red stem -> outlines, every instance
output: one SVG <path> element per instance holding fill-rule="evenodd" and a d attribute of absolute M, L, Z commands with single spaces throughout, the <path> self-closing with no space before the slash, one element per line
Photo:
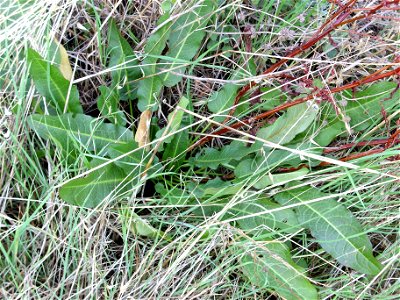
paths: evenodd
<path fill-rule="evenodd" d="M 373 146 L 380 145 L 387 145 L 389 142 L 391 146 L 395 144 L 400 143 L 400 139 L 391 137 L 389 138 L 383 139 L 379 139 L 368 141 L 364 141 L 356 143 L 350 143 L 334 147 L 325 148 L 323 152 L 324 154 L 328 154 L 333 152 L 337 152 L 343 150 L 349 149 L 357 147 Z"/>
<path fill-rule="evenodd" d="M 351 0 L 346 4 L 339 8 L 338 10 L 334 15 L 330 17 L 328 21 L 324 23 L 318 31 L 318 33 L 330 23 L 333 22 L 330 27 L 323 32 L 315 36 L 308 41 L 303 44 L 299 46 L 290 53 L 263 72 L 262 75 L 266 75 L 272 72 L 281 66 L 285 63 L 291 58 L 303 52 L 308 49 L 314 45 L 323 38 L 331 33 L 335 29 L 340 26 L 342 21 L 348 16 L 349 16 L 351 12 L 346 10 L 351 7 L 355 4 L 356 0 Z M 253 87 L 258 84 L 256 82 L 252 81 L 241 89 L 236 96 L 234 102 L 233 106 L 229 113 L 227 118 L 221 123 L 224 124 L 228 121 L 235 111 L 238 103 L 241 98 Z M 334 23 L 333 20 L 338 17 Z"/>
<path fill-rule="evenodd" d="M 307 101 L 319 96 L 321 93 L 321 89 L 315 94 L 311 94 L 305 97 L 297 99 L 297 100 L 280 105 L 271 110 L 258 115 L 233 124 L 228 128 L 223 128 L 215 131 L 210 135 L 203 137 L 189 148 L 190 151 L 195 148 L 203 145 L 214 138 L 215 136 L 219 136 L 225 134 L 233 129 L 237 129 L 245 125 L 249 125 L 255 121 L 261 120 L 271 116 L 278 112 Z M 368 76 L 362 79 L 343 86 L 338 87 L 334 88 L 329 91 L 332 94 L 339 92 L 357 87 L 363 84 L 369 83 L 375 81 L 395 75 L 400 73 L 400 67 L 390 71 L 383 73 L 379 70 L 374 73 L 375 75 L 374 77 Z M 381 69 L 386 69 L 386 66 Z"/>

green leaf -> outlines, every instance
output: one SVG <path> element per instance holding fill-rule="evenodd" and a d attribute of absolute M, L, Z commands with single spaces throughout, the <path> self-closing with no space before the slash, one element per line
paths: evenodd
<path fill-rule="evenodd" d="M 206 148 L 203 153 L 199 154 L 195 157 L 190 159 L 190 163 L 198 167 L 207 167 L 214 170 L 220 165 L 228 166 L 231 161 L 238 161 L 247 155 L 257 150 L 254 149 L 254 148 L 246 146 L 245 142 L 237 141 L 233 141 L 231 144 L 224 146 L 219 150 L 214 148 Z"/>
<path fill-rule="evenodd" d="M 233 105 L 237 93 L 240 87 L 240 85 L 235 84 L 231 83 L 227 83 L 218 91 L 212 93 L 207 102 L 208 109 L 212 112 L 216 114 L 223 113 L 227 114 L 229 112 L 229 108 Z M 217 118 L 223 120 L 224 118 L 225 117 Z"/>
<path fill-rule="evenodd" d="M 180 167 L 185 158 L 184 154 L 188 148 L 190 143 L 189 138 L 189 133 L 186 131 L 182 131 L 174 135 L 172 141 L 165 148 L 162 158 L 165 161 L 169 159 L 171 159 L 173 164 L 176 168 Z"/>
<path fill-rule="evenodd" d="M 168 205 L 184 205 L 190 203 L 193 199 L 193 195 L 189 194 L 188 191 L 181 189 L 174 185 L 171 189 L 167 189 L 161 182 L 158 182 L 155 186 L 155 191 L 163 197 L 163 199 L 167 200 Z"/>
<path fill-rule="evenodd" d="M 132 208 L 124 208 L 120 210 L 120 212 L 119 216 L 122 223 L 123 224 L 128 227 L 131 232 L 136 235 L 153 238 L 161 237 L 164 233 L 156 229 L 152 226 L 145 220 L 132 211 Z"/>
<path fill-rule="evenodd" d="M 204 30 L 207 25 L 209 18 L 209 14 L 215 9 L 215 1 L 211 0 L 204 0 L 199 6 L 187 13 L 179 17 L 174 23 L 171 28 L 171 33 L 168 41 L 169 49 L 165 56 L 171 58 L 169 63 L 165 61 L 162 65 L 162 69 L 170 70 L 180 74 L 185 74 L 186 66 L 178 67 L 182 64 L 189 62 L 196 54 L 200 47 L 206 32 Z M 182 75 L 177 75 L 170 72 L 168 72 L 161 75 L 164 86 L 171 87 L 177 84 L 182 79 Z"/>
<path fill-rule="evenodd" d="M 182 97 L 173 112 L 168 115 L 168 132 L 169 134 L 175 132 L 180 128 L 183 117 L 185 112 L 184 111 L 189 104 L 189 100 L 185 97 Z M 171 137 L 164 138 L 160 146 L 159 150 L 162 151 L 164 146 L 162 145 L 171 143 L 174 137 L 174 135 L 169 136 Z M 164 127 L 156 133 L 156 138 L 160 138 L 163 134 L 166 129 L 166 127 Z"/>
<path fill-rule="evenodd" d="M 29 73 L 33 80 L 36 88 L 41 95 L 50 101 L 51 104 L 56 108 L 59 113 L 63 113 L 66 108 L 66 112 L 78 113 L 82 113 L 83 111 L 82 107 L 79 101 L 79 94 L 76 86 L 71 86 L 69 81 L 65 79 L 59 69 L 43 59 L 37 52 L 30 48 L 29 47 L 27 57 L 28 63 L 30 64 Z"/>
<path fill-rule="evenodd" d="M 261 247 L 255 249 L 249 245 L 243 249 L 239 249 L 241 253 L 250 253 L 243 256 L 240 261 L 242 270 L 244 274 L 252 284 L 262 289 L 272 289 L 281 297 L 285 299 L 298 299 L 311 300 L 318 299 L 317 289 L 308 281 L 305 272 L 300 266 L 296 265 L 291 257 L 289 249 L 282 243 L 270 241 L 266 243 Z"/>
<path fill-rule="evenodd" d="M 243 85 L 242 83 L 234 84 L 236 83 L 226 83 L 217 91 L 211 94 L 207 102 L 208 109 L 215 114 L 223 114 L 223 115 L 214 117 L 214 121 L 221 122 L 225 119 L 225 115 L 227 115 L 232 107 L 235 101 L 238 91 Z M 253 59 L 250 59 L 246 61 L 245 65 L 247 69 L 239 69 L 234 71 L 230 76 L 229 80 L 236 80 L 245 79 L 252 75 L 256 75 L 256 66 Z M 240 113 L 247 113 L 249 106 L 248 101 L 243 103 L 238 103 L 235 111 L 234 116 L 240 115 Z"/>
<path fill-rule="evenodd" d="M 314 139 L 315 142 L 322 147 L 326 147 L 342 133 L 346 130 L 345 129 L 344 123 L 337 118 L 334 119 L 334 120 L 330 122 L 325 126 L 324 126 Z"/>
<path fill-rule="evenodd" d="M 350 124 L 353 130 L 358 131 L 364 130 L 375 123 L 382 118 L 381 113 L 382 107 L 386 109 L 398 105 L 400 97 L 400 90 L 397 90 L 390 99 L 383 101 L 385 99 L 390 97 L 390 93 L 397 87 L 397 83 L 386 81 L 375 83 L 361 91 L 357 92 L 356 91 L 354 99 L 351 91 L 344 91 L 339 98 L 342 99 L 347 99 L 347 104 L 344 109 L 345 113 L 350 119 Z M 376 117 L 380 115 L 380 119 Z"/>
<path fill-rule="evenodd" d="M 282 205 L 300 203 L 303 205 L 296 206 L 295 210 L 300 224 L 309 229 L 323 249 L 344 265 L 365 274 L 376 275 L 380 271 L 382 267 L 378 260 L 373 256 L 371 244 L 361 225 L 348 209 L 333 199 L 322 199 L 321 201 L 309 203 L 310 201 L 324 197 L 329 197 L 329 195 L 321 192 L 315 188 L 304 187 L 277 194 L 274 199 Z"/>
<path fill-rule="evenodd" d="M 111 144 L 124 144 L 133 142 L 133 135 L 131 131 L 123 127 L 112 124 L 105 124 L 96 119 L 86 115 L 78 114 L 74 116 L 71 114 L 66 114 L 59 116 L 51 116 L 34 114 L 28 117 L 28 125 L 41 137 L 45 139 L 49 139 L 56 143 L 65 151 L 69 151 L 75 149 L 86 148 L 87 151 L 93 151 L 99 154 Z"/>
<path fill-rule="evenodd" d="M 292 107 L 290 107 L 284 115 L 280 117 L 271 125 L 261 129 L 258 131 L 257 136 L 270 142 L 276 143 L 282 145 L 287 144 L 293 140 L 297 135 L 305 131 L 314 121 L 317 115 L 318 111 L 318 107 L 315 105 L 310 105 L 307 103 L 302 103 Z"/>
<path fill-rule="evenodd" d="M 129 152 L 130 154 L 116 160 L 115 163 L 117 166 L 124 170 L 126 174 L 136 182 L 140 180 L 140 177 L 144 171 L 147 163 L 150 157 L 145 149 L 138 149 L 138 144 L 132 140 L 129 144 L 115 144 L 111 145 L 108 149 L 108 156 L 113 159 L 115 159 Z M 152 172 L 152 168 L 149 169 L 148 174 Z M 157 159 L 154 160 L 157 162 Z"/>
<path fill-rule="evenodd" d="M 101 168 L 90 173 L 87 177 L 74 179 L 63 185 L 60 190 L 60 197 L 66 202 L 72 205 L 75 205 L 83 207 L 93 208 L 97 206 L 101 203 L 108 197 L 111 199 L 127 190 L 127 186 L 125 181 L 126 177 L 124 172 L 114 164 L 109 164 Z M 101 163 L 101 161 L 93 160 L 90 167 L 95 167 Z"/>
<path fill-rule="evenodd" d="M 108 42 L 108 52 L 110 53 L 109 66 L 111 68 L 117 68 L 111 73 L 112 77 L 113 88 L 118 88 L 122 100 L 133 100 L 136 96 L 137 83 L 135 81 L 141 77 L 141 71 L 138 65 L 138 60 L 133 50 L 127 41 L 121 35 L 113 19 L 111 20 L 109 29 Z"/>
<path fill-rule="evenodd" d="M 158 74 L 157 76 L 157 62 L 165 47 L 170 33 L 171 21 L 166 22 L 169 18 L 169 14 L 165 13 L 159 20 L 157 24 L 159 27 L 162 23 L 164 25 L 160 28 L 149 37 L 145 46 L 144 51 L 146 56 L 142 63 L 142 71 L 145 77 L 139 81 L 137 94 L 138 98 L 138 107 L 141 112 L 150 109 L 156 112 L 158 105 L 158 97 L 162 87 L 162 81 Z"/>
<path fill-rule="evenodd" d="M 232 210 L 237 211 L 236 217 L 241 217 L 236 222 L 240 228 L 250 234 L 256 235 L 258 233 L 266 230 L 269 232 L 274 229 L 280 229 L 284 232 L 291 233 L 296 233 L 299 229 L 297 218 L 293 210 L 289 209 L 277 210 L 282 206 L 273 202 L 269 198 L 254 199 L 250 198 L 249 201 L 246 197 L 246 202 L 240 203 L 234 206 Z M 267 212 L 271 210 L 276 210 L 278 211 Z M 261 216 L 260 213 L 265 211 Z"/>
<path fill-rule="evenodd" d="M 351 91 L 345 91 L 335 97 L 345 115 L 349 118 L 349 123 L 353 131 L 356 132 L 364 130 L 375 123 L 382 118 L 381 111 L 382 108 L 388 110 L 392 107 L 398 104 L 398 99 L 400 99 L 400 91 L 395 92 L 390 98 L 390 95 L 396 87 L 398 85 L 394 82 L 382 81 L 384 82 L 375 83 L 363 90 L 355 93 L 354 97 Z M 320 146 L 328 146 L 336 137 L 345 132 L 346 129 L 343 120 L 334 113 L 327 114 L 328 124 L 324 126 L 314 139 Z M 343 101 L 347 103 L 344 107 L 343 105 Z"/>
<path fill-rule="evenodd" d="M 126 119 L 124 114 L 119 108 L 119 97 L 116 91 L 105 86 L 99 86 L 100 94 L 97 100 L 97 106 L 102 115 L 112 122 L 114 124 L 122 126 L 126 126 Z"/>
<path fill-rule="evenodd" d="M 260 108 L 264 110 L 270 110 L 279 105 L 283 103 L 287 100 L 287 97 L 280 89 L 276 88 L 266 87 L 262 87 L 261 90 L 261 95 L 260 97 L 262 101 Z"/>
<path fill-rule="evenodd" d="M 252 186 L 257 189 L 263 189 L 269 186 L 274 185 L 280 185 L 296 180 L 300 180 L 309 173 L 309 168 L 302 168 L 298 170 L 291 172 L 276 174 L 271 174 L 270 172 L 266 172 L 258 170 L 257 169 L 253 170 L 254 166 L 247 160 L 243 160 L 235 169 L 235 174 L 237 178 L 241 178 L 247 181 L 251 180 Z"/>
<path fill-rule="evenodd" d="M 235 195 L 239 190 L 243 188 L 243 185 L 235 183 L 228 181 L 224 181 L 217 177 L 217 178 L 210 180 L 204 184 L 197 184 L 189 183 L 187 186 L 189 190 L 193 193 L 193 195 L 199 199 L 204 198 L 208 196 L 212 196 L 212 199 L 229 195 Z"/>

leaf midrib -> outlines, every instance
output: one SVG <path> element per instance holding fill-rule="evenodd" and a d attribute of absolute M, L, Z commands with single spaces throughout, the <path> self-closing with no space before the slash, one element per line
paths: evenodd
<path fill-rule="evenodd" d="M 311 210 L 316 214 L 322 219 L 336 231 L 343 239 L 344 240 L 355 249 L 357 250 L 357 253 L 359 253 L 371 263 L 372 263 L 364 254 L 364 253 L 359 250 L 347 237 L 341 233 L 342 232 L 324 216 L 319 213 L 318 211 L 311 207 L 310 206 L 307 202 L 302 201 L 297 195 L 293 195 L 292 193 L 292 195 L 308 208 Z"/>
<path fill-rule="evenodd" d="M 32 64 L 34 59 L 35 60 L 40 63 L 35 64 L 38 66 L 42 69 L 44 74 L 50 75 L 52 66 L 45 61 L 45 60 L 40 57 L 38 57 L 37 53 L 36 53 L 31 50 L 30 49 L 30 53 L 34 54 L 32 55 L 34 56 L 30 58 Z M 50 77 L 46 80 L 44 80 L 48 83 L 49 81 L 53 83 L 53 86 L 55 86 L 58 93 L 61 97 L 63 102 L 64 107 L 61 108 L 64 109 L 67 102 L 66 100 L 67 100 L 64 94 L 57 83 L 57 82 L 52 79 L 52 76 L 47 76 Z M 46 67 L 48 64 L 49 68 Z M 56 102 L 56 99 L 53 100 Z M 51 92 L 50 95 L 52 94 Z"/>
<path fill-rule="evenodd" d="M 105 141 L 112 143 L 123 144 L 128 144 L 128 142 L 122 142 L 119 140 L 118 139 L 116 140 L 111 139 L 100 136 L 95 135 L 86 133 L 87 132 L 81 132 L 63 127 L 59 127 L 42 122 L 37 121 L 39 120 L 34 120 L 32 117 L 32 121 L 41 124 L 46 128 L 50 128 L 57 129 L 63 131 L 70 132 L 74 134 L 83 136 L 94 139 Z"/>

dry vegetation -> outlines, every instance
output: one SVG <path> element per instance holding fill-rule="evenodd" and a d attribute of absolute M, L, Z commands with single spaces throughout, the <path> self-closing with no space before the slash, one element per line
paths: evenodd
<path fill-rule="evenodd" d="M 142 55 L 148 38 L 154 30 L 163 10 L 161 0 L 18 1 L 6 0 L 0 4 L 0 268 L 0 299 L 278 299 L 273 290 L 256 287 L 243 278 L 239 262 L 243 254 L 232 246 L 239 240 L 251 239 L 256 249 L 259 242 L 224 218 L 222 212 L 207 216 L 193 215 L 189 205 L 171 205 L 162 194 L 155 192 L 154 182 L 136 186 L 138 194 L 125 194 L 95 209 L 73 206 L 60 199 L 58 191 L 63 183 L 82 174 L 83 154 L 72 164 L 48 141 L 37 138 L 27 124 L 27 118 L 39 105 L 39 96 L 29 76 L 26 60 L 27 47 L 32 47 L 44 55 L 54 37 L 67 49 L 84 112 L 94 117 L 100 116 L 96 104 L 100 86 L 111 82 L 107 53 L 109 19 L 114 19 L 121 33 L 138 55 Z M 260 100 L 260 92 L 253 88 L 244 102 L 249 102 L 252 113 L 238 112 L 230 125 L 252 118 L 249 126 L 237 127 L 236 131 L 220 133 L 210 119 L 222 124 L 232 111 L 231 107 L 213 114 L 206 107 L 208 97 L 227 83 L 252 84 L 281 89 L 294 98 L 309 90 L 309 83 L 316 79 L 333 89 L 374 77 L 400 68 L 400 3 L 393 1 L 357 1 L 356 8 L 371 7 L 387 2 L 394 2 L 390 9 L 380 11 L 370 17 L 339 27 L 301 55 L 294 57 L 269 74 L 262 75 L 264 71 L 314 36 L 323 23 L 331 18 L 340 1 L 261 1 L 219 1 L 219 7 L 208 27 L 195 63 L 180 83 L 161 92 L 162 105 L 154 114 L 154 124 L 164 128 L 168 122 L 167 117 L 182 97 L 190 95 L 194 109 L 192 115 L 196 123 L 187 126 L 199 151 L 203 143 L 198 141 L 205 133 L 216 132 L 218 137 L 203 142 L 212 147 L 224 146 L 232 139 L 246 141 L 255 134 L 254 130 L 274 121 L 281 115 L 279 109 L 269 118 L 253 119 L 261 112 L 253 108 Z M 294 261 L 308 264 L 308 278 L 318 289 L 320 299 L 397 299 L 399 295 L 400 269 L 399 218 L 400 201 L 399 184 L 399 154 L 398 123 L 400 108 L 400 104 L 383 111 L 371 127 L 355 134 L 351 128 L 331 145 L 340 147 L 329 154 L 328 163 L 309 172 L 306 181 L 314 186 L 324 185 L 324 191 L 338 195 L 338 200 L 351 210 L 362 225 L 372 243 L 375 255 L 384 266 L 376 276 L 364 275 L 342 265 L 321 248 L 305 229 L 290 235 L 279 230 L 273 233 L 279 240 L 291 245 Z M 233 171 L 220 167 L 216 170 L 203 169 L 199 171 L 187 162 L 184 170 L 162 169 L 158 175 L 167 187 L 187 182 L 205 182 L 218 175 L 225 180 L 231 178 Z M 139 236 L 133 232 L 131 224 L 124 219 L 116 203 L 132 208 L 154 227 L 166 233 L 168 238 Z M 140 112 L 131 102 L 120 102 L 131 128 L 136 126 Z M 372 151 L 348 161 L 344 158 L 352 156 L 356 144 L 373 138 L 385 141 L 372 147 L 361 147 L 357 153 Z M 248 190 L 244 188 L 231 197 L 224 212 L 236 202 L 246 197 Z M 173 15 L 186 12 L 184 2 L 177 0 L 173 8 Z M 232 79 L 231 74 L 240 67 L 249 75 L 245 79 Z M 376 80 L 388 80 L 399 84 L 399 72 L 394 72 L 385 78 Z M 321 93 L 317 95 L 323 104 L 331 101 L 330 96 Z M 273 195 L 277 186 L 263 190 L 268 195 Z M 364 12 L 360 10 L 353 13 L 355 17 Z"/>

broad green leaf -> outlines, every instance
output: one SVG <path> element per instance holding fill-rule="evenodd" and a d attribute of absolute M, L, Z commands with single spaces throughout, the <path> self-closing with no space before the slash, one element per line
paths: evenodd
<path fill-rule="evenodd" d="M 28 63 L 30 64 L 29 73 L 33 80 L 36 88 L 40 94 L 46 98 L 56 108 L 59 113 L 63 113 L 65 111 L 75 113 L 82 113 L 83 111 L 82 107 L 79 101 L 79 94 L 76 86 L 71 86 L 69 81 L 65 79 L 59 69 L 43 59 L 37 52 L 30 48 L 29 47 L 27 57 Z"/>
<path fill-rule="evenodd" d="M 206 148 L 202 154 L 198 155 L 194 158 L 190 159 L 191 164 L 200 167 L 207 167 L 215 170 L 220 165 L 226 166 L 232 161 L 238 161 L 247 155 L 255 151 L 253 147 L 246 146 L 244 142 L 238 141 L 233 141 L 231 144 L 224 146 L 219 150 L 214 148 Z"/>
<path fill-rule="evenodd" d="M 266 198 L 259 199 L 253 199 L 247 200 L 236 205 L 232 210 L 237 211 L 236 217 L 241 217 L 236 222 L 241 229 L 251 234 L 256 234 L 267 230 L 268 232 L 274 229 L 280 229 L 285 232 L 290 233 L 294 233 L 299 230 L 297 217 L 292 209 L 276 210 L 278 211 L 268 212 L 268 211 L 281 208 L 281 205 L 277 204 Z M 265 211 L 261 216 L 260 213 Z"/>
<path fill-rule="evenodd" d="M 189 100 L 185 97 L 182 97 L 179 102 L 176 108 L 168 116 L 168 134 L 175 132 L 180 128 L 181 124 L 184 114 L 185 113 L 183 109 L 186 109 L 189 104 Z M 162 143 L 160 146 L 159 150 L 162 151 L 163 149 L 163 145 L 166 144 L 170 144 L 174 137 L 173 135 L 171 136 L 163 139 Z M 166 130 L 166 126 L 156 133 L 156 138 L 160 138 Z"/>
<path fill-rule="evenodd" d="M 174 185 L 171 189 L 167 189 L 161 182 L 158 182 L 155 186 L 155 188 L 156 192 L 162 196 L 164 200 L 167 200 L 169 206 L 170 205 L 183 205 L 187 204 L 193 200 L 193 195 L 192 195 L 186 190 L 181 189 Z"/>
<path fill-rule="evenodd" d="M 184 74 L 187 67 L 178 67 L 182 64 L 189 62 L 196 54 L 200 47 L 206 32 L 204 31 L 209 19 L 209 15 L 214 9 L 216 4 L 214 0 L 206 0 L 198 4 L 196 8 L 180 16 L 174 23 L 171 28 L 171 33 L 168 41 L 169 49 L 165 56 L 171 59 L 168 61 L 163 61 L 162 69 L 170 70 L 179 74 Z M 177 84 L 182 79 L 182 75 L 177 75 L 170 72 L 166 72 L 161 76 L 164 86 L 171 87 Z"/>
<path fill-rule="evenodd" d="M 122 223 L 129 228 L 129 229 L 133 234 L 146 237 L 155 238 L 162 236 L 164 234 L 161 231 L 156 229 L 152 226 L 145 220 L 132 211 L 132 208 L 124 208 L 120 210 L 120 212 L 119 216 Z"/>
<path fill-rule="evenodd" d="M 240 179 L 249 180 L 254 188 L 259 189 L 263 189 L 269 186 L 274 185 L 281 185 L 294 180 L 299 180 L 309 173 L 309 168 L 302 168 L 296 171 L 284 173 L 277 174 L 273 174 L 267 170 L 268 168 L 265 163 L 261 163 L 261 165 L 254 164 L 254 161 L 250 159 L 247 159 L 240 162 L 239 164 L 235 169 L 235 176 Z"/>
<path fill-rule="evenodd" d="M 39 115 L 35 114 L 28 117 L 29 126 L 41 137 L 45 139 L 50 139 L 59 145 L 65 151 L 70 151 L 73 149 L 86 148 L 87 151 L 93 151 L 99 155 L 104 149 L 113 144 L 124 144 L 133 142 L 133 135 L 131 131 L 123 127 L 112 124 L 106 124 L 92 117 L 86 115 L 80 114 L 75 115 L 69 114 L 58 116 Z"/>
<path fill-rule="evenodd" d="M 260 106 L 261 109 L 266 110 L 270 110 L 279 105 L 283 103 L 287 100 L 287 96 L 279 89 L 278 88 L 262 87 L 261 90 L 261 94 L 260 99 L 262 100 L 262 104 Z"/>
<path fill-rule="evenodd" d="M 175 186 L 169 189 L 168 189 L 161 183 L 156 184 L 156 191 L 171 205 L 188 205 L 192 213 L 199 216 L 211 216 L 224 208 L 229 200 L 229 196 L 235 195 L 243 186 L 227 181 L 222 181 L 219 177 L 202 184 L 198 184 L 190 183 L 186 185 L 184 190 Z"/>
<path fill-rule="evenodd" d="M 118 93 L 114 90 L 108 87 L 104 86 L 99 86 L 100 94 L 97 100 L 97 106 L 102 115 L 112 122 L 114 124 L 124 126 L 126 125 L 126 119 L 124 114 L 119 108 L 119 98 Z"/>
<path fill-rule="evenodd" d="M 241 269 L 251 284 L 263 289 L 273 289 L 278 295 L 284 299 L 296 299 L 311 300 L 318 299 L 317 289 L 311 284 L 307 278 L 304 270 L 294 262 L 286 245 L 282 243 L 270 241 L 266 243 L 261 247 L 255 248 L 252 246 L 243 247 L 244 249 L 239 248 L 241 253 L 247 253 L 240 259 Z"/>
<path fill-rule="evenodd" d="M 321 162 L 314 160 L 312 160 L 306 157 L 299 156 L 299 155 L 290 151 L 275 149 L 270 149 L 266 148 L 263 152 L 256 152 L 255 157 L 244 158 L 235 167 L 234 171 L 237 178 L 242 178 L 251 177 L 260 181 L 259 185 L 264 186 L 263 182 L 270 183 L 270 180 L 267 178 L 268 174 L 273 173 L 273 170 L 278 167 L 298 167 L 301 163 L 306 163 L 311 166 L 317 165 Z M 300 150 L 314 154 L 322 155 L 322 148 L 316 147 L 310 143 L 303 143 L 301 144 L 286 145 L 288 148 Z M 277 183 L 281 176 L 274 179 Z M 257 144 L 252 146 L 257 150 Z"/>
<path fill-rule="evenodd" d="M 207 103 L 208 109 L 212 112 L 216 114 L 224 114 L 221 116 L 217 116 L 213 119 L 218 122 L 222 122 L 231 109 L 239 89 L 244 84 L 240 83 L 226 83 L 222 88 L 212 94 L 208 99 Z M 247 60 L 245 65 L 248 69 L 239 69 L 234 71 L 231 75 L 229 79 L 234 80 L 245 79 L 251 77 L 252 75 L 256 75 L 256 66 L 253 59 Z M 243 103 L 238 103 L 234 115 L 236 116 L 244 111 L 248 110 L 249 105 L 248 101 Z"/>
<path fill-rule="evenodd" d="M 336 96 L 337 102 L 346 116 L 349 118 L 349 123 L 353 131 L 356 132 L 364 130 L 378 121 L 382 119 L 381 110 L 383 107 L 387 110 L 396 105 L 398 105 L 400 97 L 400 91 L 395 92 L 390 98 L 390 94 L 396 89 L 397 84 L 393 82 L 383 81 L 384 82 L 375 83 L 363 90 L 355 93 L 354 98 L 351 91 L 345 91 Z M 328 146 L 336 137 L 345 132 L 345 125 L 341 117 L 338 117 L 335 112 L 327 114 L 328 120 L 328 124 L 322 128 L 321 132 L 314 139 L 320 146 Z M 346 102 L 345 106 L 341 105 Z"/>
<path fill-rule="evenodd" d="M 108 156 L 113 159 L 115 159 L 129 152 L 130 154 L 116 160 L 115 164 L 125 171 L 126 174 L 137 181 L 139 180 L 150 157 L 148 153 L 145 149 L 138 149 L 138 144 L 132 140 L 129 144 L 115 144 L 111 145 L 108 149 Z M 154 161 L 157 162 L 157 160 Z"/>
<path fill-rule="evenodd" d="M 207 196 L 212 196 L 213 199 L 224 196 L 236 194 L 239 190 L 243 188 L 243 185 L 235 183 L 228 181 L 224 181 L 217 177 L 217 178 L 210 180 L 204 184 L 194 184 L 190 183 L 187 185 L 189 190 L 199 199 L 204 198 Z"/>
<path fill-rule="evenodd" d="M 111 20 L 109 29 L 108 42 L 108 50 L 110 57 L 108 66 L 116 69 L 111 73 L 112 77 L 113 88 L 118 88 L 121 100 L 133 100 L 136 96 L 137 83 L 135 81 L 141 77 L 141 71 L 138 65 L 138 60 L 133 50 L 127 41 L 121 35 L 114 21 Z"/>
<path fill-rule="evenodd" d="M 289 108 L 285 114 L 277 119 L 273 124 L 259 130 L 257 136 L 270 142 L 276 143 L 282 145 L 287 144 L 293 140 L 297 135 L 305 131 L 314 121 L 318 113 L 318 107 L 315 105 L 310 105 L 307 103 L 303 103 Z"/>
<path fill-rule="evenodd" d="M 300 203 L 303 205 L 296 206 L 295 210 L 300 224 L 309 229 L 323 249 L 330 254 L 342 264 L 365 274 L 376 275 L 380 271 L 382 267 L 378 260 L 373 256 L 371 244 L 361 225 L 348 209 L 333 199 L 322 199 L 321 201 L 309 203 L 310 201 L 324 197 L 329 197 L 329 194 L 322 193 L 318 189 L 309 187 L 303 187 L 280 193 L 275 196 L 275 200 L 282 205 Z"/>
<path fill-rule="evenodd" d="M 237 194 L 239 190 L 243 189 L 243 184 L 240 184 L 228 181 L 224 181 L 217 177 L 217 178 L 210 180 L 206 183 L 202 184 L 193 184 L 191 183 L 187 184 L 187 188 L 192 195 L 193 199 L 190 203 L 197 206 L 197 208 L 193 210 L 194 214 L 202 216 L 210 216 L 220 211 L 224 208 L 226 204 L 229 200 L 230 196 Z"/>
<path fill-rule="evenodd" d="M 364 130 L 382 118 L 381 111 L 382 107 L 386 109 L 399 104 L 400 94 L 400 90 L 397 90 L 390 98 L 390 94 L 393 92 L 397 85 L 395 82 L 383 81 L 384 82 L 375 83 L 363 90 L 355 93 L 354 99 L 351 91 L 344 91 L 339 99 L 347 99 L 347 104 L 344 109 L 345 113 L 350 119 L 350 124 L 353 130 L 357 131 Z"/>
<path fill-rule="evenodd" d="M 169 159 L 171 159 L 171 164 L 178 168 L 182 163 L 185 158 L 184 152 L 185 153 L 189 146 L 189 133 L 186 131 L 181 131 L 173 136 L 172 142 L 166 145 L 163 154 L 162 158 L 164 162 L 165 161 Z"/>
<path fill-rule="evenodd" d="M 155 112 L 158 107 L 158 97 L 163 85 L 160 77 L 157 73 L 157 63 L 161 54 L 165 47 L 170 33 L 171 21 L 167 21 L 169 18 L 169 14 L 165 13 L 158 21 L 157 26 L 162 26 L 148 38 L 144 50 L 146 56 L 142 63 L 142 71 L 145 77 L 139 81 L 137 94 L 138 98 L 138 107 L 141 112 L 150 109 Z"/>
<path fill-rule="evenodd" d="M 314 139 L 315 142 L 322 147 L 326 147 L 342 133 L 346 130 L 345 129 L 344 123 L 337 118 L 334 119 L 334 120 L 330 122 L 325 126 L 324 126 Z"/>
<path fill-rule="evenodd" d="M 347 102 L 346 106 L 342 106 L 342 110 L 349 119 L 349 123 L 352 129 L 356 132 L 367 129 L 370 126 L 382 118 L 381 113 L 381 108 L 390 109 L 393 105 L 398 105 L 400 97 L 400 93 L 398 90 L 390 99 L 390 95 L 396 87 L 396 83 L 384 81 L 382 82 L 373 84 L 365 89 L 355 93 L 355 97 L 353 98 L 352 92 L 345 91 L 341 94 L 336 96 L 339 104 L 343 101 Z M 330 113 L 328 116 L 328 124 L 324 126 L 314 139 L 314 141 L 323 147 L 328 146 L 333 140 L 346 131 L 345 125 L 342 119 L 334 113 Z"/>
<path fill-rule="evenodd" d="M 240 85 L 235 84 L 231 83 L 227 83 L 218 91 L 212 93 L 207 102 L 208 109 L 212 112 L 216 114 L 222 113 L 226 114 L 229 112 L 229 108 L 233 105 L 237 93 L 240 87 Z M 223 121 L 224 117 L 215 119 L 218 121 Z"/>
<path fill-rule="evenodd" d="M 60 197 L 69 204 L 84 207 L 93 208 L 97 206 L 107 198 L 111 199 L 127 190 L 127 183 L 125 182 L 126 176 L 122 169 L 113 164 L 109 164 L 104 167 L 92 172 L 86 177 L 73 179 L 62 186 L 60 190 Z M 100 161 L 92 161 L 91 167 L 99 165 Z"/>

